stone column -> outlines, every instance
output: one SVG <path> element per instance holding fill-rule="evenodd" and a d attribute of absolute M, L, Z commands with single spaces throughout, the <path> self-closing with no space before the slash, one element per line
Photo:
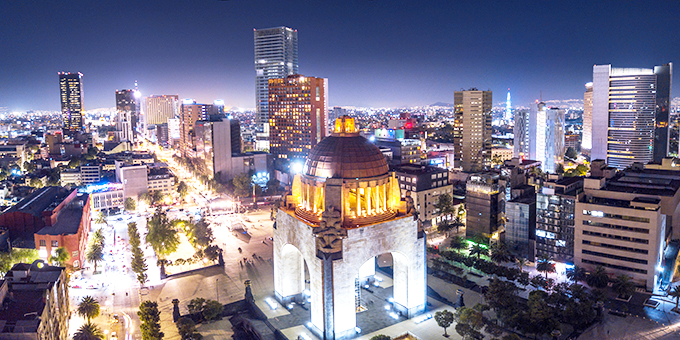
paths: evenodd
<path fill-rule="evenodd" d="M 355 190 L 356 196 L 356 212 L 358 218 L 361 214 L 361 199 L 360 188 L 357 187 Z"/>
<path fill-rule="evenodd" d="M 369 186 L 365 188 L 366 202 L 366 207 L 367 215 L 371 215 L 372 214 L 371 207 L 371 187 Z"/>

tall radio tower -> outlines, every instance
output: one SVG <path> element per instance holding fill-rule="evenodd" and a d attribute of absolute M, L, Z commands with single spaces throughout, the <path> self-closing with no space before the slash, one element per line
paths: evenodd
<path fill-rule="evenodd" d="M 511 99 L 510 90 L 508 87 L 508 90 L 506 102 L 506 113 L 505 117 L 506 121 L 510 122 L 513 118 L 511 106 Z"/>

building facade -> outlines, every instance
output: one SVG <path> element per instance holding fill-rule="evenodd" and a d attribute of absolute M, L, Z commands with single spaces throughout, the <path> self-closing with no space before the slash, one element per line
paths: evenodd
<path fill-rule="evenodd" d="M 575 264 L 591 270 L 600 265 L 612 276 L 624 274 L 631 277 L 636 284 L 644 287 L 649 291 L 653 291 L 662 262 L 666 242 L 667 218 L 661 211 L 661 200 L 657 198 L 641 197 L 618 199 L 602 185 L 606 182 L 600 179 L 585 179 L 590 182 L 586 185 L 586 193 L 577 203 L 575 246 Z"/>
<path fill-rule="evenodd" d="M 585 84 L 583 112 L 582 134 L 581 143 L 581 152 L 586 155 L 590 155 L 593 143 L 593 128 L 592 130 L 593 122 L 593 85 L 592 81 Z"/>
<path fill-rule="evenodd" d="M 646 163 L 652 161 L 659 162 L 668 155 L 669 141 L 669 102 L 672 79 L 672 63 L 648 69 L 638 68 L 614 68 L 610 65 L 595 65 L 593 69 L 592 144 L 592 152 L 591 159 L 605 159 L 609 165 L 623 170 L 635 162 Z"/>
<path fill-rule="evenodd" d="M 491 114 L 492 104 L 492 91 L 480 91 L 473 88 L 466 91 L 456 91 L 454 94 L 454 106 L 459 107 L 462 111 L 463 128 L 461 129 L 462 133 L 462 167 L 464 171 L 481 171 L 486 166 L 490 164 L 492 141 L 492 118 Z"/>
<path fill-rule="evenodd" d="M 564 163 L 565 143 L 565 114 L 564 110 L 556 108 L 549 108 L 542 102 L 531 105 L 529 127 L 530 135 L 529 139 L 530 143 L 529 151 L 530 150 L 529 158 L 541 162 L 543 172 L 555 173 L 559 164 Z"/>
<path fill-rule="evenodd" d="M 117 115 L 116 132 L 118 141 L 128 141 L 134 143 L 136 140 L 136 129 L 140 114 L 139 92 L 131 89 L 124 89 L 122 90 L 116 90 L 116 109 Z"/>
<path fill-rule="evenodd" d="M 393 167 L 395 174 L 399 181 L 400 190 L 403 197 L 410 196 L 413 200 L 413 204 L 418 212 L 419 220 L 423 222 L 425 227 L 436 226 L 442 218 L 448 218 L 451 216 L 441 216 L 440 212 L 435 207 L 441 195 L 446 194 L 452 195 L 453 187 L 449 182 L 448 175 L 448 170 L 431 166 L 407 165 Z"/>
<path fill-rule="evenodd" d="M 466 238 L 477 237 L 489 238 L 498 230 L 500 214 L 499 203 L 501 192 L 499 188 L 499 175 L 494 173 L 486 173 L 482 174 L 474 174 L 469 177 L 466 184 Z"/>
<path fill-rule="evenodd" d="M 328 79 L 322 78 L 308 77 L 296 74 L 283 78 L 269 79 L 269 131 L 270 151 L 276 158 L 292 159 L 297 158 L 301 159 L 307 156 L 312 147 L 321 141 L 327 134 L 327 97 Z"/>
<path fill-rule="evenodd" d="M 82 73 L 59 72 L 61 109 L 61 117 L 64 131 L 82 131 L 83 127 L 83 118 L 82 114 L 83 108 L 83 96 Z"/>
<path fill-rule="evenodd" d="M 545 182 L 540 192 L 536 193 L 536 257 L 544 256 L 559 262 L 574 263 L 574 231 L 576 208 L 576 202 L 583 191 L 583 178 L 577 177 L 567 177 L 553 181 Z"/>
<path fill-rule="evenodd" d="M 155 125 L 168 123 L 168 119 L 172 119 L 179 116 L 179 95 L 152 95 L 145 98 L 146 105 L 145 109 L 146 123 L 148 125 Z"/>
<path fill-rule="evenodd" d="M 286 27 L 274 27 L 276 28 L 258 29 L 254 30 L 254 58 L 256 74 L 256 120 L 258 132 L 267 133 L 270 118 L 269 109 L 269 79 L 283 78 L 298 73 L 298 41 L 297 30 Z"/>
<path fill-rule="evenodd" d="M 515 110 L 514 115 L 514 126 L 513 130 L 514 134 L 513 153 L 513 158 L 525 159 L 529 159 L 530 151 L 530 116 L 528 111 L 524 110 Z"/>
<path fill-rule="evenodd" d="M 535 255 L 536 225 L 536 195 L 517 197 L 505 203 L 505 214 L 507 221 L 505 227 L 505 243 L 509 245 L 512 251 L 519 256 L 526 258 L 530 261 L 534 261 Z"/>

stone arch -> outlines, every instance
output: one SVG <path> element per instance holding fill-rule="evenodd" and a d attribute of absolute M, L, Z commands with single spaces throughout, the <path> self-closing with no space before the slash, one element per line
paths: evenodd
<path fill-rule="evenodd" d="M 392 258 L 392 264 L 393 298 L 395 303 L 398 304 L 397 308 L 407 316 L 408 310 L 408 298 L 409 271 L 410 262 L 407 256 L 402 252 L 395 250 L 388 250 L 390 251 L 377 252 L 365 260 L 357 269 L 357 276 L 361 276 L 361 272 L 367 270 L 364 266 L 371 261 L 375 261 L 377 257 L 386 254 L 390 254 Z M 373 267 L 373 272 L 375 272 L 375 267 Z"/>
<path fill-rule="evenodd" d="M 305 289 L 305 266 L 309 272 L 309 268 L 300 250 L 295 246 L 289 243 L 281 247 L 280 266 L 285 269 L 286 275 L 283 275 L 280 280 L 276 285 L 278 294 L 283 297 L 289 297 L 301 295 Z"/>

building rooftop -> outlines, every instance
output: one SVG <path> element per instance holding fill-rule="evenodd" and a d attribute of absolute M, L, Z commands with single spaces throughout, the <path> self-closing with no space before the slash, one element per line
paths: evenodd
<path fill-rule="evenodd" d="M 83 214 L 83 208 L 86 203 L 88 198 L 88 194 L 84 194 L 74 199 L 73 201 L 61 210 L 57 218 L 57 222 L 53 225 L 44 227 L 37 232 L 38 235 L 62 235 L 77 234 Z"/>
<path fill-rule="evenodd" d="M 628 169 L 619 173 L 605 184 L 604 190 L 631 193 L 661 196 L 674 196 L 677 191 L 680 190 L 680 171 L 676 170 L 668 170 L 652 169 L 636 170 Z"/>
<path fill-rule="evenodd" d="M 432 166 L 420 165 L 404 164 L 406 165 L 397 165 L 393 166 L 393 170 L 397 172 L 405 173 L 410 174 L 415 174 L 415 175 L 427 173 L 438 173 L 443 172 L 448 173 L 448 170 L 441 168 Z"/>
<path fill-rule="evenodd" d="M 38 217 L 40 217 L 43 211 L 53 206 L 55 207 L 73 192 L 66 188 L 54 186 L 46 187 L 36 190 L 32 193 L 4 212 L 4 213 L 15 212 L 17 211 L 26 213 Z"/>

